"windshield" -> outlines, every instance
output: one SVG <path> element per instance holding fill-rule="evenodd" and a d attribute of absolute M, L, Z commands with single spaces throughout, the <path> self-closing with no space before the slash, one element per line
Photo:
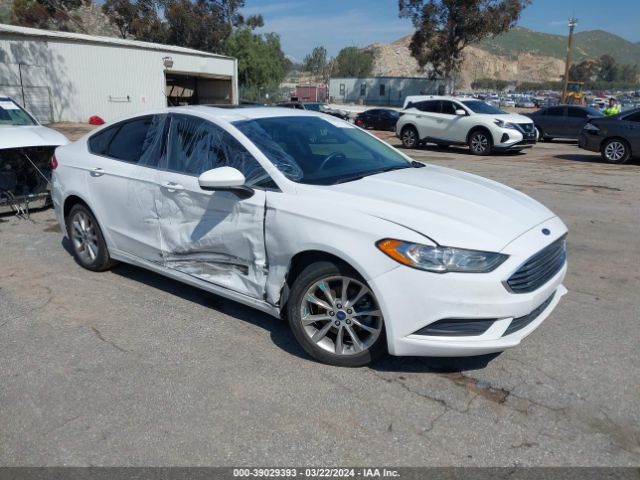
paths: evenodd
<path fill-rule="evenodd" d="M 328 185 L 354 180 L 377 173 L 403 168 L 411 168 L 412 164 L 390 146 L 346 122 L 329 117 L 323 118 L 311 116 L 265 118 L 233 122 L 233 125 L 249 138 L 286 177 L 295 182 L 307 184 Z"/>
<path fill-rule="evenodd" d="M 465 106 L 471 110 L 476 113 L 485 114 L 504 114 L 505 112 L 485 102 L 478 100 L 466 100 L 462 102 Z"/>
<path fill-rule="evenodd" d="M 319 112 L 325 109 L 325 105 L 320 103 L 304 103 L 304 106 L 306 110 L 316 111 Z"/>
<path fill-rule="evenodd" d="M 27 125 L 35 125 L 36 123 L 31 116 L 12 100 L 6 98 L 4 99 L 0 99 L 0 125 L 12 125 L 16 126 Z"/>

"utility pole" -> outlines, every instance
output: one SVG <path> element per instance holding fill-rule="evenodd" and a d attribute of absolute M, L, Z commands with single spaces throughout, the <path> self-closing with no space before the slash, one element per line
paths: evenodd
<path fill-rule="evenodd" d="M 561 100 L 561 103 L 566 103 L 567 92 L 570 66 L 571 62 L 572 46 L 573 35 L 574 29 L 577 24 L 577 20 L 575 17 L 571 17 L 568 24 L 569 28 L 569 32 L 567 54 L 565 66 L 563 89 Z"/>

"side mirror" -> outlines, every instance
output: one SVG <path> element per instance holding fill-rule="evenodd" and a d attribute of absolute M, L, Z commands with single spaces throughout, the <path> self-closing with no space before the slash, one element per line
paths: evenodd
<path fill-rule="evenodd" d="M 455 112 L 456 115 L 459 116 L 466 116 L 466 111 L 462 109 L 457 109 Z"/>
<path fill-rule="evenodd" d="M 213 191 L 229 191 L 235 193 L 241 198 L 248 198 L 252 196 L 254 192 L 251 188 L 244 185 L 246 180 L 243 174 L 238 170 L 232 167 L 225 166 L 209 170 L 202 173 L 198 178 L 199 187 L 204 190 Z"/>

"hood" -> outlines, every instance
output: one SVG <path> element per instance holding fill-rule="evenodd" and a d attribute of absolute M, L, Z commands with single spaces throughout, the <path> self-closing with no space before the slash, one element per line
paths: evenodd
<path fill-rule="evenodd" d="M 512 113 L 507 113 L 503 114 L 488 115 L 496 118 L 502 120 L 506 122 L 515 123 L 532 123 L 532 119 L 524 115 Z"/>
<path fill-rule="evenodd" d="M 550 210 L 531 198 L 515 190 L 493 181 L 462 172 L 441 167 L 428 166 L 399 170 L 371 176 L 355 181 L 324 188 L 346 196 L 338 200 L 370 215 L 387 220 L 418 232 L 441 245 L 447 246 L 498 252 L 513 240 L 535 226 L 555 216 Z"/>
<path fill-rule="evenodd" d="M 69 143 L 68 139 L 62 134 L 56 131 L 46 127 L 38 125 L 22 126 L 0 126 L 0 149 L 4 149 L 26 147 L 49 146 L 56 146 L 65 145 Z"/>

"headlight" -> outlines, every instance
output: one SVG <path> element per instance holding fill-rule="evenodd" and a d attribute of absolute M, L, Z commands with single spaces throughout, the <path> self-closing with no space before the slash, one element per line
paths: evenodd
<path fill-rule="evenodd" d="M 594 132 L 598 132 L 600 129 L 598 127 L 591 123 L 586 123 L 583 127 L 584 130 Z"/>
<path fill-rule="evenodd" d="M 505 122 L 502 120 L 496 119 L 494 123 L 499 127 L 501 128 L 519 130 L 519 128 L 514 124 L 509 122 Z"/>
<path fill-rule="evenodd" d="M 377 242 L 376 246 L 387 255 L 398 262 L 411 267 L 432 272 L 441 273 L 451 272 L 484 273 L 493 271 L 509 257 L 503 254 L 440 246 L 436 247 L 401 241 L 394 239 L 384 239 Z"/>

